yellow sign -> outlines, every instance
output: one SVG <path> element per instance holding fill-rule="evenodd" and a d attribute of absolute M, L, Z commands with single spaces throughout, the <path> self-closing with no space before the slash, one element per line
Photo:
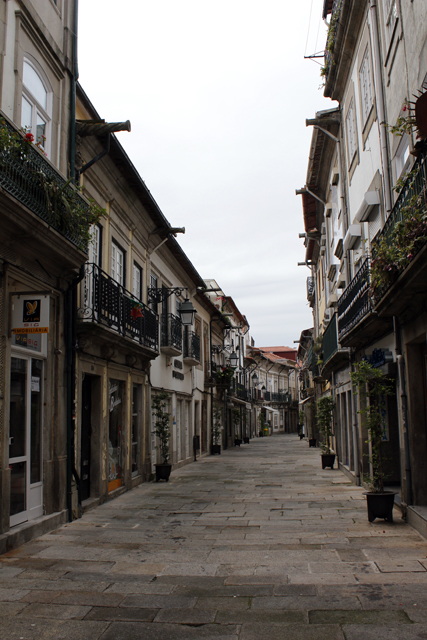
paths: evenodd
<path fill-rule="evenodd" d="M 12 329 L 12 333 L 15 334 L 27 334 L 44 333 L 48 333 L 49 331 L 48 327 L 29 327 L 27 328 L 23 327 L 25 328 L 20 328 Z"/>

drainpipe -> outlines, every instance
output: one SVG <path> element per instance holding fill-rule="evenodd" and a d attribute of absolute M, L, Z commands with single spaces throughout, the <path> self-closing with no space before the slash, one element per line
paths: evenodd
<path fill-rule="evenodd" d="M 77 47 L 78 17 L 78 0 L 74 0 L 73 29 L 72 45 L 73 49 L 72 66 L 72 74 L 70 93 L 70 128 L 69 126 L 70 138 L 69 142 L 70 148 L 70 177 L 73 184 L 75 184 L 75 166 L 76 144 L 76 88 L 79 75 L 78 70 Z"/>
<path fill-rule="evenodd" d="M 407 400 L 405 378 L 405 362 L 404 357 L 401 352 L 401 341 L 399 327 L 397 318 L 393 316 L 393 325 L 395 344 L 396 359 L 398 371 L 398 391 L 400 398 L 400 410 L 398 411 L 399 427 L 400 431 L 403 436 L 404 457 L 405 465 L 405 479 L 404 502 L 402 502 L 403 512 L 403 517 L 406 518 L 407 510 L 407 506 L 412 504 L 412 477 L 410 455 L 409 438 L 407 412 Z"/>
<path fill-rule="evenodd" d="M 75 384 L 76 362 L 75 346 L 76 342 L 77 290 L 77 286 L 84 277 L 84 265 L 82 265 L 79 274 L 71 283 L 66 293 L 65 303 L 66 327 L 66 389 L 67 393 L 66 406 L 67 412 L 66 417 L 67 425 L 67 505 L 69 521 L 71 522 L 73 518 L 72 509 L 72 477 L 74 476 L 78 489 L 79 516 L 81 513 L 81 490 L 80 479 L 74 464 L 75 454 Z"/>
<path fill-rule="evenodd" d="M 372 24 L 372 43 L 374 63 L 375 68 L 374 79 L 376 99 L 376 104 L 379 129 L 381 152 L 381 158 L 383 174 L 385 207 L 387 214 L 392 210 L 389 168 L 389 157 L 387 141 L 387 128 L 385 122 L 385 112 L 383 88 L 382 77 L 382 70 L 378 30 L 377 7 L 376 0 L 370 0 L 370 12 Z"/>

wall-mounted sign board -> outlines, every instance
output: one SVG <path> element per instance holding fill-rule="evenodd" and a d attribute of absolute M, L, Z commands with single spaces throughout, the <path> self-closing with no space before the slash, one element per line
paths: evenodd
<path fill-rule="evenodd" d="M 49 333 L 50 295 L 42 294 L 23 293 L 12 296 L 12 334 Z"/>

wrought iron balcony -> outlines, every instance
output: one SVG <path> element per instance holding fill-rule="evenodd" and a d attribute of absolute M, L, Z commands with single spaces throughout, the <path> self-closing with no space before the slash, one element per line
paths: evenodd
<path fill-rule="evenodd" d="M 337 318 L 335 313 L 324 332 L 322 342 L 322 346 L 323 366 L 335 355 L 338 350 L 338 335 Z"/>
<path fill-rule="evenodd" d="M 335 313 L 327 326 L 323 335 L 322 346 L 322 356 L 323 363 L 321 371 L 323 377 L 328 377 L 331 372 L 339 368 L 349 360 L 349 353 L 348 349 L 342 348 L 338 341 L 338 329 L 337 314 Z"/>
<path fill-rule="evenodd" d="M 271 397 L 272 401 L 277 403 L 286 404 L 290 403 L 292 399 L 292 397 L 291 393 L 287 392 L 274 392 Z"/>
<path fill-rule="evenodd" d="M 235 395 L 240 399 L 244 400 L 245 401 L 250 401 L 251 399 L 251 395 L 250 391 L 244 386 L 246 385 L 236 382 L 234 390 Z"/>
<path fill-rule="evenodd" d="M 339 341 L 341 342 L 343 337 L 365 317 L 372 311 L 371 301 L 369 293 L 370 285 L 370 275 L 369 258 L 366 258 L 356 275 L 341 295 L 338 301 L 338 331 Z"/>
<path fill-rule="evenodd" d="M 372 269 L 373 273 L 372 286 L 376 304 L 381 299 L 399 276 L 414 260 L 419 251 L 426 246 L 427 227 L 425 220 L 427 209 L 427 152 L 424 150 L 417 159 L 383 228 L 374 241 L 372 248 Z"/>
<path fill-rule="evenodd" d="M 310 276 L 309 276 L 306 283 L 307 289 L 307 300 L 310 302 L 314 301 L 315 297 L 315 278 Z"/>
<path fill-rule="evenodd" d="M 161 315 L 161 352 L 171 355 L 178 355 L 182 353 L 182 323 L 179 317 L 178 317 L 173 314 L 170 313 Z"/>
<path fill-rule="evenodd" d="M 188 327 L 184 327 L 184 361 L 188 364 L 196 365 L 200 363 L 200 354 L 201 352 L 200 347 L 201 343 L 200 336 L 194 332 L 190 331 Z"/>
<path fill-rule="evenodd" d="M 123 287 L 115 281 L 97 265 L 88 262 L 85 266 L 85 276 L 81 284 L 81 305 L 78 311 L 81 321 L 101 324 L 123 336 L 131 339 L 158 354 L 159 333 L 158 328 L 158 315 L 150 309 Z"/>
<path fill-rule="evenodd" d="M 333 0 L 331 15 L 329 25 L 325 50 L 323 73 L 324 76 L 328 77 L 328 76 L 333 64 L 333 56 L 341 12 L 343 0 Z"/>
<path fill-rule="evenodd" d="M 26 141 L 15 127 L 0 113 L 0 130 L 3 139 L 0 144 L 0 187 L 73 244 L 80 249 L 87 253 L 87 243 L 83 238 L 80 228 L 89 209 L 89 204 L 82 196 L 53 166 L 31 143 Z M 74 215 L 70 215 L 70 211 L 74 211 Z"/>

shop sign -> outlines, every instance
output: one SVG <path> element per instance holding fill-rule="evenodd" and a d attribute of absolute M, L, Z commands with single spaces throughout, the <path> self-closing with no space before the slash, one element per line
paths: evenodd
<path fill-rule="evenodd" d="M 12 334 L 32 334 L 49 333 L 50 295 L 26 293 L 12 296 Z"/>

